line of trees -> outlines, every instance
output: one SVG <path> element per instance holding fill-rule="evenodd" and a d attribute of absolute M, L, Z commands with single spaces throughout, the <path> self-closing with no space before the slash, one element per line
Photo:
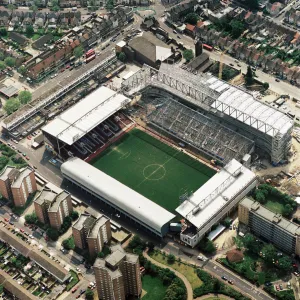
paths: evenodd
<path fill-rule="evenodd" d="M 32 100 L 32 94 L 28 91 L 21 91 L 16 98 L 11 98 L 7 100 L 4 106 L 4 110 L 5 110 L 7 114 L 10 114 L 17 110 L 22 106 L 20 105 L 24 105 L 28 103 Z M 1 60 L 0 62 L 0 70 L 1 68 Z"/>

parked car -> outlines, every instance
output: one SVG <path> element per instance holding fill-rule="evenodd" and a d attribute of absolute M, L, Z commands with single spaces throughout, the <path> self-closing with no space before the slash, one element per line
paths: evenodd
<path fill-rule="evenodd" d="M 23 230 L 21 227 L 20 232 L 24 233 L 25 232 L 24 229 Z"/>
<path fill-rule="evenodd" d="M 72 293 L 75 293 L 78 289 L 78 287 L 76 287 L 72 289 Z"/>
<path fill-rule="evenodd" d="M 226 276 L 222 276 L 221 278 L 226 281 L 228 280 Z"/>
<path fill-rule="evenodd" d="M 275 80 L 276 82 L 280 82 L 280 81 L 277 77 Z"/>
<path fill-rule="evenodd" d="M 9 222 L 9 219 L 7 218 L 3 219 L 7 222 Z"/>
<path fill-rule="evenodd" d="M 232 285 L 233 285 L 233 281 L 232 280 L 228 280 L 228 283 Z"/>

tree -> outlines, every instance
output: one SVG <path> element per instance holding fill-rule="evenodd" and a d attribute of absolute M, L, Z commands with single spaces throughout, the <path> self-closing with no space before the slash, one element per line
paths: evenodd
<path fill-rule="evenodd" d="M 291 205 L 290 204 L 286 204 L 283 208 L 282 213 L 283 216 L 287 218 L 289 218 L 291 215 L 293 211 L 293 209 Z"/>
<path fill-rule="evenodd" d="M 292 261 L 288 256 L 284 256 L 278 259 L 278 268 L 279 268 L 285 272 L 287 273 L 291 271 L 292 269 Z"/>
<path fill-rule="evenodd" d="M 252 70 L 250 66 L 247 67 L 247 72 L 245 76 L 245 81 L 247 85 L 251 85 L 253 82 L 253 74 Z"/>
<path fill-rule="evenodd" d="M 20 66 L 18 70 L 18 71 L 21 75 L 25 75 L 27 71 L 27 68 L 24 66 Z"/>
<path fill-rule="evenodd" d="M 236 20 L 232 20 L 230 23 L 231 29 L 231 35 L 234 39 L 238 38 L 242 34 L 245 29 L 245 28 L 244 24 L 240 21 Z"/>
<path fill-rule="evenodd" d="M 167 260 L 169 264 L 173 264 L 175 261 L 175 256 L 174 255 L 170 253 L 169 255 L 168 253 Z"/>
<path fill-rule="evenodd" d="M 23 103 L 23 105 L 26 104 L 31 101 L 32 97 L 32 94 L 28 91 L 21 91 L 18 96 L 18 97 L 20 101 L 22 105 Z"/>
<path fill-rule="evenodd" d="M 193 59 L 194 58 L 194 54 L 192 50 L 190 49 L 186 49 L 185 51 L 184 49 L 183 56 L 187 62 Z"/>
<path fill-rule="evenodd" d="M 185 18 L 185 22 L 193 25 L 196 25 L 199 19 L 199 15 L 195 13 L 190 13 L 188 14 L 187 14 Z"/>
<path fill-rule="evenodd" d="M 76 58 L 79 58 L 83 55 L 84 51 L 82 46 L 78 46 L 74 49 L 73 53 Z"/>
<path fill-rule="evenodd" d="M 39 9 L 38 8 L 36 5 L 32 5 L 31 8 L 32 11 L 35 12 Z"/>
<path fill-rule="evenodd" d="M 155 244 L 154 243 L 150 241 L 150 242 L 147 243 L 148 250 L 151 252 L 154 250 Z"/>
<path fill-rule="evenodd" d="M 127 57 L 125 53 L 124 52 L 120 52 L 122 53 L 119 53 L 118 59 L 123 62 L 125 62 L 127 59 Z"/>
<path fill-rule="evenodd" d="M 34 29 L 32 25 L 28 25 L 27 27 L 26 25 L 26 32 L 27 36 L 31 37 L 34 33 Z"/>
<path fill-rule="evenodd" d="M 266 244 L 261 251 L 263 254 L 264 260 L 270 265 L 274 264 L 276 262 L 277 258 L 277 252 L 275 248 L 272 244 Z"/>
<path fill-rule="evenodd" d="M 3 292 L 3 285 L 1 283 L 0 288 L 0 294 L 4 293 Z"/>
<path fill-rule="evenodd" d="M 263 87 L 265 90 L 269 89 L 269 83 L 265 82 L 263 83 Z"/>
<path fill-rule="evenodd" d="M 232 222 L 232 220 L 228 217 L 226 218 L 225 218 L 224 222 L 223 222 L 225 227 L 228 228 L 229 228 Z"/>
<path fill-rule="evenodd" d="M 71 215 L 70 215 L 73 221 L 77 220 L 79 216 L 79 213 L 78 212 L 74 210 L 75 211 L 72 211 Z"/>
<path fill-rule="evenodd" d="M 99 252 L 97 256 L 100 258 L 104 258 L 104 256 L 105 256 L 103 252 Z"/>
<path fill-rule="evenodd" d="M 258 280 L 259 285 L 263 285 L 265 282 L 265 273 L 263 272 L 259 272 L 257 280 Z"/>
<path fill-rule="evenodd" d="M 59 237 L 59 233 L 58 230 L 57 230 L 53 228 L 48 228 L 46 232 L 47 235 L 51 240 L 56 241 L 57 241 Z"/>
<path fill-rule="evenodd" d="M 87 288 L 86 291 L 85 296 L 86 294 L 86 299 L 91 300 L 95 299 L 94 298 L 94 294 L 93 290 L 92 290 L 89 288 Z"/>
<path fill-rule="evenodd" d="M 13 4 L 9 4 L 7 7 L 11 12 L 15 10 L 16 8 Z"/>
<path fill-rule="evenodd" d="M 74 239 L 75 238 L 71 237 L 70 238 L 63 240 L 62 244 L 64 248 L 68 250 L 72 250 L 75 249 L 75 244 Z"/>
<path fill-rule="evenodd" d="M 249 8 L 254 9 L 258 9 L 259 7 L 259 0 L 246 0 L 246 6 L 247 4 Z"/>
<path fill-rule="evenodd" d="M 266 202 L 265 194 L 259 189 L 258 188 L 255 192 L 255 199 L 259 202 L 263 204 Z"/>
<path fill-rule="evenodd" d="M 25 215 L 25 221 L 29 224 L 36 224 L 38 220 L 37 216 L 35 212 L 31 213 L 33 214 L 29 214 Z"/>
<path fill-rule="evenodd" d="M 4 70 L 6 67 L 6 65 L 4 61 L 0 61 L 0 70 Z"/>
<path fill-rule="evenodd" d="M 52 7 L 51 10 L 55 12 L 58 12 L 60 9 L 60 7 L 56 5 Z"/>
<path fill-rule="evenodd" d="M 205 251 L 203 252 L 209 253 L 213 253 L 217 250 L 216 249 L 212 241 L 208 240 L 207 240 L 206 244 L 203 250 Z"/>
<path fill-rule="evenodd" d="M 0 36 L 7 36 L 7 29 L 5 28 L 1 28 L 0 31 Z"/>
<path fill-rule="evenodd" d="M 15 65 L 16 59 L 12 57 L 6 57 L 4 61 L 6 65 L 10 67 L 14 67 Z"/>
<path fill-rule="evenodd" d="M 260 244 L 258 240 L 256 240 L 256 239 L 253 235 L 248 233 L 249 234 L 246 234 L 243 240 L 244 245 L 247 249 L 253 253 L 258 254 L 260 250 Z"/>
<path fill-rule="evenodd" d="M 114 1 L 112 0 L 108 0 L 106 3 L 106 9 L 110 11 L 111 10 L 114 8 Z"/>
<path fill-rule="evenodd" d="M 20 101 L 16 98 L 12 98 L 7 100 L 4 106 L 4 110 L 5 110 L 7 114 L 10 114 L 19 109 L 20 105 Z"/>

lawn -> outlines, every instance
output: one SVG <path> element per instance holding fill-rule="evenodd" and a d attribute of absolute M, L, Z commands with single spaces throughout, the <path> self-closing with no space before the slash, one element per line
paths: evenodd
<path fill-rule="evenodd" d="M 175 262 L 171 264 L 167 262 L 167 257 L 164 257 L 161 253 L 156 251 L 156 252 L 151 253 L 150 256 L 157 261 L 165 265 L 170 267 L 184 275 L 190 283 L 193 289 L 194 289 L 202 285 L 202 282 L 196 273 L 196 269 L 188 265 L 183 264 L 176 261 Z"/>
<path fill-rule="evenodd" d="M 282 213 L 284 206 L 284 205 L 278 202 L 273 201 L 269 200 L 264 205 L 264 206 L 269 209 L 275 213 L 277 213 L 282 214 Z"/>
<path fill-rule="evenodd" d="M 161 280 L 157 277 L 153 277 L 149 275 L 146 275 L 142 277 L 142 283 L 143 291 L 144 289 L 147 293 L 141 298 L 144 300 L 156 300 L 163 299 L 165 295 L 167 288 L 167 286 L 164 286 Z"/>
<path fill-rule="evenodd" d="M 41 37 L 41 35 L 36 33 L 31 37 L 32 41 L 35 41 Z"/>
<path fill-rule="evenodd" d="M 91 162 L 92 165 L 149 199 L 168 210 L 174 213 L 176 208 L 180 205 L 180 201 L 179 197 L 186 193 L 190 193 L 197 190 L 200 187 L 214 175 L 215 171 L 197 161 L 180 151 L 174 149 L 142 131 L 137 129 L 133 129 L 118 141 L 112 145 Z"/>
<path fill-rule="evenodd" d="M 76 285 L 79 281 L 79 280 L 78 276 L 76 272 L 72 270 L 70 270 L 70 273 L 72 277 L 72 279 L 67 285 L 66 290 L 68 291 Z"/>

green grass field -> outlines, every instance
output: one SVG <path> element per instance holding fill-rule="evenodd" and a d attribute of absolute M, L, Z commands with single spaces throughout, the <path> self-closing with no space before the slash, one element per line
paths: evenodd
<path fill-rule="evenodd" d="M 141 298 L 144 300 L 156 300 L 163 299 L 165 295 L 167 287 L 163 285 L 162 281 L 157 277 L 153 277 L 149 275 L 146 275 L 142 277 L 142 287 L 145 292 L 146 290 L 146 294 Z"/>
<path fill-rule="evenodd" d="M 173 213 L 180 203 L 179 197 L 185 193 L 195 191 L 214 175 L 215 171 L 188 156 L 182 152 L 172 148 L 151 136 L 137 129 L 133 129 L 117 142 L 113 144 L 91 162 L 92 165 L 163 207 Z"/>
<path fill-rule="evenodd" d="M 284 205 L 278 202 L 273 201 L 269 200 L 264 204 L 265 207 L 269 209 L 275 213 L 277 213 L 282 214 L 282 213 L 284 206 Z"/>

